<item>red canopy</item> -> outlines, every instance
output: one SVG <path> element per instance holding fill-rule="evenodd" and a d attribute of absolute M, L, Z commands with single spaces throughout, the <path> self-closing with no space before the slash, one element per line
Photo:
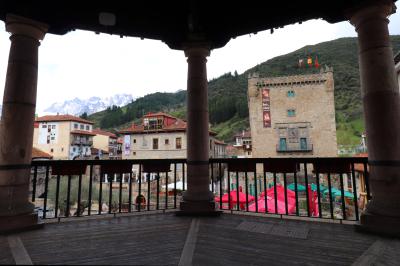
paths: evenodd
<path fill-rule="evenodd" d="M 277 186 L 276 184 L 277 198 L 280 200 L 285 200 L 285 189 L 282 185 L 278 184 Z M 292 200 L 295 200 L 295 192 L 289 189 L 286 189 L 287 196 L 288 198 L 288 202 Z M 275 198 L 275 193 L 274 186 L 273 186 L 267 190 L 267 196 L 269 196 L 273 198 Z M 265 191 L 264 191 L 260 193 L 259 198 L 264 197 L 265 193 Z"/>
<path fill-rule="evenodd" d="M 231 192 L 230 190 L 230 202 L 233 203 L 238 203 L 236 202 L 242 203 L 246 203 L 246 194 L 240 191 L 238 193 L 237 190 L 232 190 Z M 227 193 L 225 193 L 222 197 L 222 202 L 225 203 L 229 203 L 229 194 Z M 250 202 L 254 200 L 255 199 L 253 195 L 248 194 L 248 201 Z M 239 198 L 236 196 L 239 195 Z"/>
<path fill-rule="evenodd" d="M 277 211 L 276 213 L 275 206 L 275 198 L 268 196 L 267 197 L 267 203 L 268 213 L 271 213 L 286 214 L 286 210 L 285 201 L 278 198 L 277 199 Z M 257 207 L 258 212 L 265 212 L 265 198 L 263 197 L 257 201 L 258 206 Z M 288 199 L 288 214 L 294 214 L 296 211 L 296 206 L 295 201 L 289 201 Z M 256 212 L 256 206 L 255 202 L 250 205 L 249 206 L 249 211 L 254 212 Z"/>

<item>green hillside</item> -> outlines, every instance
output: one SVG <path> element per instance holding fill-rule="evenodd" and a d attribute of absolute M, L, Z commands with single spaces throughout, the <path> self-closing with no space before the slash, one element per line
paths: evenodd
<path fill-rule="evenodd" d="M 215 79 L 210 80 L 208 84 L 209 94 L 209 105 L 210 121 L 214 130 L 218 133 L 218 137 L 226 141 L 231 141 L 234 134 L 239 131 L 249 127 L 247 100 L 247 78 L 250 73 L 257 72 L 262 76 L 279 76 L 318 73 L 320 69 L 312 68 L 298 68 L 298 58 L 305 58 L 310 54 L 314 59 L 316 55 L 321 66 L 333 67 L 335 86 L 335 102 L 338 144 L 343 145 L 359 144 L 360 135 L 364 128 L 360 90 L 357 43 L 357 38 L 342 38 L 336 40 L 303 47 L 291 53 L 273 58 L 248 70 L 241 74 L 233 73 L 227 73 Z M 89 116 L 89 120 L 94 121 L 96 126 L 111 130 L 119 129 L 128 125 L 148 112 L 164 111 L 181 118 L 185 118 L 185 111 L 186 91 L 179 91 L 175 93 L 154 93 L 142 97 L 122 108 L 114 107 Z M 394 53 L 400 50 L 400 36 L 391 36 Z"/>

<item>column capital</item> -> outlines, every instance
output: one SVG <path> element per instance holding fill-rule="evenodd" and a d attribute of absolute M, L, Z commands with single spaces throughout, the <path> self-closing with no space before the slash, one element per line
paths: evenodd
<path fill-rule="evenodd" d="M 184 45 L 184 52 L 186 57 L 195 56 L 201 56 L 206 57 L 210 55 L 210 45 L 207 43 L 188 43 Z"/>
<path fill-rule="evenodd" d="M 5 22 L 6 26 L 6 31 L 10 32 L 13 36 L 14 34 L 21 35 L 22 35 L 33 38 L 39 41 L 44 39 L 44 37 L 48 29 L 48 25 L 31 19 L 12 14 L 8 14 L 7 13 Z"/>
<path fill-rule="evenodd" d="M 352 25 L 356 27 L 356 31 L 359 25 L 368 20 L 373 19 L 387 19 L 388 16 L 396 12 L 396 6 L 392 0 L 382 0 L 378 1 L 369 1 L 369 3 L 357 7 L 346 11 L 346 15 Z"/>

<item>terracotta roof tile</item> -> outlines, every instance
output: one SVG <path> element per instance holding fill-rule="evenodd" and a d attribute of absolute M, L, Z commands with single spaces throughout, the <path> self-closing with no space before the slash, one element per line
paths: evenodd
<path fill-rule="evenodd" d="M 71 130 L 71 134 L 87 135 L 91 136 L 95 136 L 96 134 L 93 133 L 88 131 L 77 130 L 73 130 L 72 132 Z"/>
<path fill-rule="evenodd" d="M 160 116 L 164 116 L 176 119 L 179 119 L 175 117 L 165 113 L 161 112 L 157 112 L 155 113 L 149 113 L 143 116 L 143 118 L 148 117 Z"/>
<path fill-rule="evenodd" d="M 43 158 L 52 159 L 53 157 L 53 156 L 41 150 L 34 147 L 32 149 L 32 159 Z"/>
<path fill-rule="evenodd" d="M 233 136 L 236 137 L 240 137 L 251 138 L 251 131 L 245 131 L 244 133 L 242 132 L 235 135 Z"/>
<path fill-rule="evenodd" d="M 133 125 L 129 128 L 122 130 L 119 131 L 119 133 L 124 134 L 138 134 L 146 132 L 146 133 L 163 132 L 171 132 L 182 131 L 186 131 L 187 126 L 187 122 L 181 119 L 177 118 L 176 117 L 177 121 L 176 122 L 172 124 L 161 129 L 148 130 L 144 130 L 144 126 L 143 125 L 139 125 L 131 124 Z M 212 131 L 209 131 L 210 135 L 216 135 L 218 134 Z"/>
<path fill-rule="evenodd" d="M 70 115 L 46 115 L 48 116 L 44 116 L 36 118 L 36 122 L 49 122 L 68 121 L 72 121 L 77 122 L 90 124 L 94 124 L 94 123 L 88 120 L 82 119 L 82 118 Z"/>
<path fill-rule="evenodd" d="M 98 128 L 97 129 L 93 129 L 92 132 L 97 135 L 101 135 L 108 136 L 112 138 L 115 138 L 116 140 L 117 136 L 116 135 L 110 132 L 102 130 Z"/>
<path fill-rule="evenodd" d="M 226 145 L 228 144 L 220 140 L 218 140 L 216 138 L 215 143 L 217 144 L 222 145 Z"/>

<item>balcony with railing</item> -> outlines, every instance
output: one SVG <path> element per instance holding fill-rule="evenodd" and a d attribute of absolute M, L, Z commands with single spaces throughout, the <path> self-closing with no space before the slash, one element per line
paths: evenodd
<path fill-rule="evenodd" d="M 281 144 L 277 144 L 276 147 L 276 151 L 279 152 L 312 152 L 313 150 L 313 144 L 305 143 L 307 144 L 295 143 L 288 143 L 284 145 Z"/>
<path fill-rule="evenodd" d="M 90 140 L 79 138 L 72 138 L 71 141 L 71 145 L 79 145 L 92 146 L 93 144 L 93 140 L 90 139 Z"/>
<path fill-rule="evenodd" d="M 186 159 L 166 160 L 96 160 L 74 161 L 32 161 L 31 198 L 46 225 L 44 230 L 30 232 L 20 235 L 34 263 L 52 264 L 56 262 L 71 263 L 93 263 L 107 261 L 114 264 L 136 263 L 141 264 L 157 263 L 179 264 L 184 265 L 188 250 L 192 250 L 191 259 L 194 264 L 215 264 L 224 258 L 224 264 L 262 264 L 269 263 L 290 264 L 296 261 L 305 264 L 349 264 L 362 260 L 368 248 L 381 238 L 356 232 L 351 225 L 356 224 L 366 203 L 371 197 L 368 179 L 367 158 L 256 158 L 252 159 L 210 159 L 210 190 L 214 193 L 216 205 L 223 213 L 221 218 L 188 218 L 171 215 L 178 208 L 182 194 L 187 188 Z M 78 256 L 74 255 L 77 247 L 88 251 Z M 40 174 L 44 182 L 39 185 Z M 51 255 L 43 255 L 42 249 Z M 121 238 L 125 244 L 120 245 Z"/>

